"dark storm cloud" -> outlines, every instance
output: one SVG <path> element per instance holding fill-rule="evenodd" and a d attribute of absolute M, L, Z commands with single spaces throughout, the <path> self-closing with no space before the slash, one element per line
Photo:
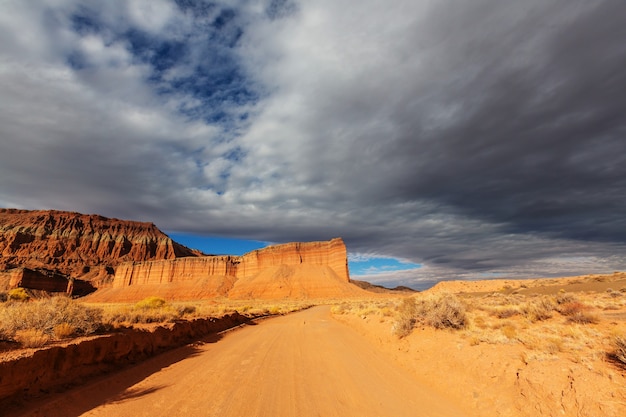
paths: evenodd
<path fill-rule="evenodd" d="M 352 254 L 395 257 L 423 265 L 421 269 L 372 278 L 392 283 L 429 283 L 439 279 L 568 274 L 626 269 L 623 253 L 626 239 L 626 155 L 625 128 L 626 7 L 619 1 L 512 0 L 362 1 L 357 5 L 328 0 L 219 2 L 148 0 L 102 2 L 85 7 L 73 1 L 53 2 L 3 2 L 0 18 L 0 202 L 2 206 L 65 209 L 154 222 L 164 230 L 216 234 L 275 242 L 314 240 L 343 236 Z"/>
<path fill-rule="evenodd" d="M 626 88 L 626 74 L 621 70 L 626 64 L 626 28 L 623 17 L 624 5 L 618 2 L 595 2 L 563 23 L 540 7 L 527 18 L 532 24 L 505 28 L 503 33 L 490 33 L 479 36 L 480 43 L 458 63 L 461 68 L 479 68 L 474 74 L 446 87 L 444 104 L 456 109 L 450 121 L 432 131 L 425 131 L 418 114 L 415 119 L 415 134 L 401 138 L 399 149 L 405 174 L 399 181 L 398 198 L 427 198 L 441 202 L 473 217 L 504 224 L 508 231 L 517 233 L 538 232 L 565 238 L 623 242 L 626 237 L 626 221 L 622 214 L 626 208 L 626 157 L 624 152 L 626 127 L 623 110 L 626 106 L 626 100 L 621 92 Z M 468 41 L 457 39 L 451 53 L 472 48 L 473 38 Z M 464 23 L 464 27 L 482 27 L 479 18 Z M 491 27 L 485 25 L 480 30 L 489 31 Z"/>

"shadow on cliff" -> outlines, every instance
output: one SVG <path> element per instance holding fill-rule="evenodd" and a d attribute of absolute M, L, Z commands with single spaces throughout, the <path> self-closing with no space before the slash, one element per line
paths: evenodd
<path fill-rule="evenodd" d="M 63 417 L 77 417 L 101 405 L 124 402 L 157 392 L 167 386 L 150 386 L 140 389 L 131 387 L 143 381 L 151 375 L 178 362 L 196 356 L 200 353 L 202 345 L 217 342 L 223 337 L 219 334 L 210 334 L 190 344 L 164 352 L 139 363 L 123 366 L 101 375 L 89 379 L 87 383 L 76 382 L 76 384 L 59 387 L 38 399 L 31 398 L 13 401 L 12 403 L 2 405 L 4 417 L 44 416 L 53 415 L 55 410 L 64 409 Z M 245 323 L 250 326 L 255 323 Z"/>

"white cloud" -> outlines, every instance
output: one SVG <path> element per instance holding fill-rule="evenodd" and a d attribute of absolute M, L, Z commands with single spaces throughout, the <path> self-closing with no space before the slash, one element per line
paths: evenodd
<path fill-rule="evenodd" d="M 134 0 L 128 3 L 128 7 L 129 15 L 135 25 L 152 33 L 157 34 L 164 29 L 167 24 L 170 23 L 175 13 L 174 7 L 171 2 L 164 0 Z"/>
<path fill-rule="evenodd" d="M 424 282 L 454 276 L 472 277 L 487 270 L 505 274 L 609 267 L 601 262 L 622 250 L 620 239 L 603 229 L 624 230 L 618 220 L 623 206 L 619 155 L 625 155 L 610 122 L 622 107 L 619 97 L 621 43 L 611 46 L 612 55 L 602 55 L 605 29 L 619 33 L 609 1 L 570 7 L 562 0 L 524 2 L 483 0 L 471 2 L 362 1 L 357 3 L 307 0 L 281 18 L 271 20 L 265 13 L 267 2 L 223 3 L 203 15 L 165 1 L 103 2 L 88 4 L 69 2 L 4 2 L 0 7 L 0 177 L 0 204 L 33 208 L 61 208 L 157 222 L 162 228 L 210 232 L 274 241 L 323 239 L 343 235 L 354 260 L 360 252 L 408 260 L 425 265 L 417 271 L 390 274 L 388 279 Z M 559 120 L 583 123 L 571 114 L 599 118 L 565 132 L 554 128 Z M 222 32 L 212 25 L 225 6 L 235 10 Z M 601 136 L 582 136 L 588 126 L 605 126 Z M 597 7 L 603 25 L 589 25 Z M 591 260 L 561 261 L 562 257 L 587 255 Z M 571 237 L 577 227 L 593 238 Z M 585 106 L 568 111 L 580 95 Z M 611 257 L 610 269 L 621 265 Z M 567 39 L 577 40 L 571 51 Z M 559 89 L 571 83 L 571 92 Z"/>

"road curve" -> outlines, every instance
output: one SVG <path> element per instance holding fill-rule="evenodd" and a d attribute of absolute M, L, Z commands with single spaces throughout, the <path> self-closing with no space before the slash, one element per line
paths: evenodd
<path fill-rule="evenodd" d="M 309 416 L 409 417 L 429 416 L 461 417 L 465 414 L 445 399 L 422 386 L 407 372 L 399 367 L 351 328 L 332 319 L 328 307 L 318 307 L 273 319 L 210 339 L 203 343 L 174 350 L 132 367 L 99 379 L 19 411 L 10 412 L 8 417 L 43 416 L 169 417 L 220 416 L 302 417 Z"/>

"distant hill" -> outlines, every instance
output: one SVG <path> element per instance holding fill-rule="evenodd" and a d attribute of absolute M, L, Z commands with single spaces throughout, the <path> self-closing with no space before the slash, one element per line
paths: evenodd
<path fill-rule="evenodd" d="M 414 293 L 418 291 L 406 286 L 397 286 L 393 288 L 388 288 L 380 285 L 372 284 L 366 281 L 363 281 L 351 279 L 350 282 L 364 290 L 376 293 Z"/>

